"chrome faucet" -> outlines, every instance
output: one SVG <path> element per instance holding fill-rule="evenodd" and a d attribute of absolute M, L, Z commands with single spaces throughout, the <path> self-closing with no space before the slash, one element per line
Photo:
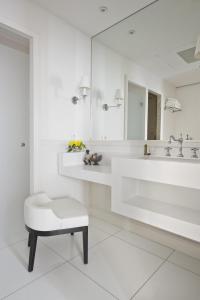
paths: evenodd
<path fill-rule="evenodd" d="M 171 144 L 173 140 L 174 141 L 179 143 L 179 152 L 177 156 L 180 157 L 184 157 L 183 152 L 183 138 L 181 133 L 180 138 L 175 138 L 172 134 L 170 137 L 168 143 Z"/>

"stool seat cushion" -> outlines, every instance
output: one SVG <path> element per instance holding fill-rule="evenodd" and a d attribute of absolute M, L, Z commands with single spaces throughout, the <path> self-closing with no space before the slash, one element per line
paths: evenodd
<path fill-rule="evenodd" d="M 24 216 L 25 224 L 32 229 L 40 231 L 49 231 L 65 229 L 79 227 L 88 226 L 89 220 L 87 210 L 81 203 L 74 199 L 70 198 L 66 198 L 51 200 L 46 194 L 43 193 L 31 196 L 26 199 L 24 207 Z"/>

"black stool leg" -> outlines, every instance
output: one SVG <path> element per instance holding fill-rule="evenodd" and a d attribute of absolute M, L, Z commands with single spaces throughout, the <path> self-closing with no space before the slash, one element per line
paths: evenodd
<path fill-rule="evenodd" d="M 30 249 L 29 258 L 29 260 L 28 271 L 31 272 L 33 271 L 35 256 L 36 249 L 37 243 L 37 235 L 35 233 L 31 233 Z"/>
<path fill-rule="evenodd" d="M 30 247 L 31 243 L 31 233 L 29 233 L 28 240 L 28 247 Z"/>
<path fill-rule="evenodd" d="M 87 228 L 83 230 L 83 250 L 84 264 L 88 264 L 88 227 L 85 227 Z"/>
<path fill-rule="evenodd" d="M 69 233 L 72 235 L 70 236 L 74 236 L 74 232 Z"/>

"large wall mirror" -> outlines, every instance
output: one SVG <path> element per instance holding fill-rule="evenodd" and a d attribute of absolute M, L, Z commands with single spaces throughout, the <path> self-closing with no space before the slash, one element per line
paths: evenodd
<path fill-rule="evenodd" d="M 164 140 L 168 139 L 170 135 L 179 136 L 182 132 L 184 139 L 200 140 L 200 0 L 159 0 L 153 2 L 148 6 L 96 36 L 92 40 L 92 121 L 93 139 L 98 140 Z"/>

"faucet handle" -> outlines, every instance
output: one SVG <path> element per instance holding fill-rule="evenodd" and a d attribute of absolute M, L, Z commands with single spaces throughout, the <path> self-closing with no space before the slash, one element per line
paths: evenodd
<path fill-rule="evenodd" d="M 180 133 L 180 141 L 183 141 L 183 135 L 184 134 Z"/>
<path fill-rule="evenodd" d="M 192 158 L 198 158 L 197 152 L 198 150 L 199 152 L 200 148 L 194 147 L 190 149 L 192 150 L 190 151 L 194 152 L 192 154 Z"/>
<path fill-rule="evenodd" d="M 168 146 L 164 148 L 166 151 L 166 156 L 170 157 L 171 155 L 170 151 L 173 150 L 171 149 L 173 148 Z"/>
<path fill-rule="evenodd" d="M 186 136 L 186 140 L 192 140 L 192 138 L 188 133 Z"/>

